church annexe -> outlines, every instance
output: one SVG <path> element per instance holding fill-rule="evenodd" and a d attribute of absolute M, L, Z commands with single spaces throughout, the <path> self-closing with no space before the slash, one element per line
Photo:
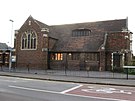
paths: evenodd
<path fill-rule="evenodd" d="M 19 30 L 15 31 L 15 36 L 16 60 L 16 64 L 17 68 L 23 68 L 27 66 L 31 68 L 44 69 L 58 69 L 63 70 L 61 69 L 76 70 L 84 70 L 105 71 L 109 71 L 115 68 L 115 69 L 120 70 L 124 64 L 128 64 L 131 60 L 132 53 L 131 46 L 132 42 L 131 37 L 132 33 L 128 30 L 127 21 L 127 19 L 112 20 L 104 21 L 93 22 L 81 23 L 72 24 L 58 25 L 50 26 L 43 23 L 35 19 L 31 16 L 24 22 L 24 23 Z"/>

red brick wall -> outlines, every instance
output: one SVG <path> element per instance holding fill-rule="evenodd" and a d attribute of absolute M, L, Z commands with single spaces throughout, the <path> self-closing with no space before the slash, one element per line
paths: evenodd
<path fill-rule="evenodd" d="M 130 50 L 130 33 L 126 32 L 111 32 L 113 33 L 109 33 L 107 37 L 106 50 L 106 70 L 111 70 L 111 57 L 112 59 L 111 54 L 112 52 L 116 52 L 125 53 L 125 50 Z M 127 37 L 129 38 L 126 38 Z"/>
<path fill-rule="evenodd" d="M 106 65 L 105 70 L 109 71 L 112 70 L 112 65 L 111 67 L 112 61 L 112 53 L 110 52 L 106 52 L 106 58 L 105 62 L 106 60 Z"/>
<path fill-rule="evenodd" d="M 106 64 L 105 60 L 106 56 L 105 55 L 105 51 L 104 50 L 100 52 L 100 61 L 99 65 L 100 63 L 99 67 L 99 71 L 104 71 L 105 69 Z"/>
<path fill-rule="evenodd" d="M 34 68 L 46 68 L 46 54 L 45 50 L 43 53 L 42 48 L 44 48 L 46 47 L 42 45 L 44 45 L 43 42 L 44 42 L 43 37 L 43 33 L 42 33 L 40 28 L 39 27 L 34 21 L 34 20 L 29 18 L 23 25 L 18 32 L 18 34 L 16 36 L 16 53 L 17 63 L 17 67 L 26 67 L 29 63 L 29 67 Z M 22 50 L 21 47 L 21 37 L 24 32 L 28 30 L 30 30 L 30 29 L 34 30 L 36 32 L 37 36 L 37 49 L 35 50 Z M 28 24 L 30 19 L 31 23 L 31 25 Z"/>
<path fill-rule="evenodd" d="M 125 32 L 115 32 L 117 33 L 113 32 L 115 33 L 109 33 L 108 35 L 106 49 L 109 50 L 117 51 L 121 51 L 121 49 L 125 49 L 130 47 L 128 46 L 130 46 L 128 42 L 129 42 L 128 39 L 125 39 L 125 36 L 128 36 L 129 38 L 129 33 Z"/>

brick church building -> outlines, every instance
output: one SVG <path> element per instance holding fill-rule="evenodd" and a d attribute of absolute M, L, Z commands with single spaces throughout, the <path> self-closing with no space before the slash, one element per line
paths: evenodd
<path fill-rule="evenodd" d="M 132 34 L 128 29 L 128 19 L 111 20 L 105 21 L 90 22 L 84 23 L 67 24 L 61 25 L 52 25 L 50 26 L 39 21 L 35 19 L 31 16 L 28 17 L 28 18 L 21 27 L 20 29 L 15 31 L 15 38 L 16 60 L 16 67 L 19 68 L 23 68 L 29 65 L 30 68 L 43 69 L 57 69 L 64 70 L 62 69 L 75 70 L 85 70 L 90 69 L 88 70 L 105 71 L 109 71 L 113 69 L 111 68 L 121 69 L 123 65 L 126 65 L 130 63 L 132 56 Z"/>

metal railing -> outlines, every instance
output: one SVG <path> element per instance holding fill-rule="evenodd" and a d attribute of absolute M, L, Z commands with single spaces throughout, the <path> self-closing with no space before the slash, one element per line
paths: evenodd
<path fill-rule="evenodd" d="M 52 75 L 67 76 L 71 76 L 84 77 L 89 78 L 87 77 L 92 78 L 101 78 L 112 79 L 110 78 L 117 79 L 127 79 L 127 73 L 125 72 L 117 73 L 119 72 L 111 71 L 92 71 L 88 70 L 84 71 L 79 70 L 81 71 L 77 70 L 79 71 L 75 70 L 70 70 L 66 69 L 62 70 L 51 70 L 41 69 L 37 69 L 26 67 L 24 68 L 11 68 L 11 71 L 10 72 L 23 73 L 29 73 L 33 74 L 37 75 L 36 74 L 48 75 Z M 1 66 L 0 71 L 6 72 L 9 72 L 9 71 L 8 67 L 2 67 Z M 134 79 L 135 81 L 135 75 L 129 74 L 128 75 L 128 79 Z"/>

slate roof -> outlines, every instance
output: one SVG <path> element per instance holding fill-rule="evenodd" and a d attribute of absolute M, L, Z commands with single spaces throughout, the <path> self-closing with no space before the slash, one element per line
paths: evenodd
<path fill-rule="evenodd" d="M 85 51 L 89 52 L 94 51 L 92 52 L 98 51 L 102 44 L 104 43 L 105 33 L 108 32 L 122 31 L 123 28 L 127 28 L 127 23 L 126 19 L 120 19 L 118 20 L 101 21 L 95 22 L 78 23 L 74 24 L 58 25 L 50 26 L 50 34 L 53 36 L 57 37 L 59 39 L 57 43 L 53 49 L 52 51 L 60 51 L 58 52 L 67 51 L 65 52 L 74 51 Z M 76 37 L 72 37 L 72 30 L 78 29 L 79 28 L 84 28 L 89 29 L 91 30 L 91 34 L 90 36 Z"/>
<path fill-rule="evenodd" d="M 57 39 L 59 39 L 58 40 L 55 45 L 51 51 L 61 52 L 66 51 L 66 52 L 81 51 L 89 52 L 94 51 L 98 51 L 100 49 L 104 42 L 106 32 L 113 32 L 122 31 L 122 29 L 126 29 L 127 27 L 127 19 L 110 20 L 106 21 L 89 22 L 81 23 L 69 24 L 59 25 L 55 25 L 49 26 L 35 19 L 34 20 L 40 27 L 41 28 L 49 28 L 49 37 L 51 37 Z M 90 36 L 76 37 L 72 37 L 72 30 L 79 29 L 81 28 L 89 29 L 91 30 L 91 34 Z"/>
<path fill-rule="evenodd" d="M 34 20 L 40 27 L 41 28 L 45 28 L 48 27 L 46 28 L 50 27 L 48 25 L 41 22 L 35 19 Z"/>
<path fill-rule="evenodd" d="M 0 50 L 4 50 L 8 49 L 8 45 L 5 43 L 0 43 Z"/>

